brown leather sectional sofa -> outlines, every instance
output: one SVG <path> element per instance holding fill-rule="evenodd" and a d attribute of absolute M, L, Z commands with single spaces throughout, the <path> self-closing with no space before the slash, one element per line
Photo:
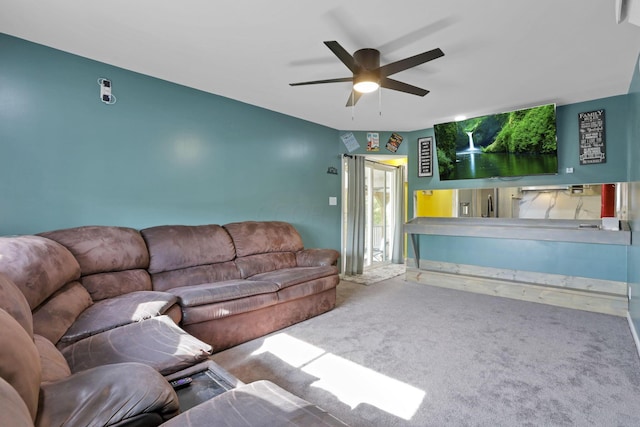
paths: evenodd
<path fill-rule="evenodd" d="M 165 378 L 206 360 L 213 353 L 333 309 L 339 277 L 336 265 L 339 253 L 329 249 L 305 249 L 297 230 L 289 223 L 249 221 L 224 225 L 160 226 L 139 230 L 124 227 L 92 226 L 59 230 L 28 236 L 0 237 L 0 421 L 23 420 L 25 425 L 51 426 L 56 425 L 158 425 L 170 419 L 169 425 L 199 425 L 207 419 L 227 420 L 220 425 L 235 425 L 234 420 L 246 423 L 240 425 L 281 425 L 284 421 L 297 425 L 344 425 L 329 414 L 268 382 L 242 384 L 180 415 L 177 396 Z"/>

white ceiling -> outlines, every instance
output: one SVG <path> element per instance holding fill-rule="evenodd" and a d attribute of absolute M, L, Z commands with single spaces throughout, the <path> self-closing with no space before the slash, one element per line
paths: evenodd
<path fill-rule="evenodd" d="M 373 130 L 406 131 L 428 128 L 462 114 L 469 117 L 554 102 L 560 105 L 627 93 L 640 47 L 640 28 L 627 22 L 616 24 L 614 0 L 396 0 L 315 0 L 225 0 L 112 0 L 108 1 L 83 0 L 0 0 L 0 32 L 131 70 L 343 130 Z M 376 93 L 363 96 L 354 109 L 344 107 L 351 89 L 349 83 L 289 87 L 292 82 L 351 76 L 350 72 L 322 42 L 336 39 L 349 53 L 364 47 L 380 49 L 382 65 L 439 47 L 446 56 L 397 74 L 393 78 L 431 91 L 425 98 L 383 89 L 380 98 Z"/>

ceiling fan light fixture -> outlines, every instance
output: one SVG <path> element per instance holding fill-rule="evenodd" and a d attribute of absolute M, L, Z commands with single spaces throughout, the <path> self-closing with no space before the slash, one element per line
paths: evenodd
<path fill-rule="evenodd" d="M 358 92 L 363 93 L 369 93 L 377 90 L 380 86 L 379 82 L 380 80 L 379 76 L 376 72 L 366 71 L 362 72 L 354 78 L 353 85 L 353 89 Z"/>
<path fill-rule="evenodd" d="M 353 87 L 354 90 L 361 93 L 370 93 L 378 89 L 379 88 L 379 84 L 377 82 L 373 81 L 363 80 L 365 81 L 356 82 Z"/>

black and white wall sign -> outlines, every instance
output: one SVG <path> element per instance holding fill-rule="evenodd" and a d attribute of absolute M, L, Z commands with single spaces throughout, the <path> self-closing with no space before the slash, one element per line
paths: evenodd
<path fill-rule="evenodd" d="M 433 145 L 431 137 L 427 137 L 423 138 L 418 138 L 418 177 L 426 177 L 433 176 Z"/>
<path fill-rule="evenodd" d="M 579 159 L 581 165 L 589 164 L 606 163 L 605 120 L 605 110 L 601 109 L 595 111 L 579 113 Z"/>

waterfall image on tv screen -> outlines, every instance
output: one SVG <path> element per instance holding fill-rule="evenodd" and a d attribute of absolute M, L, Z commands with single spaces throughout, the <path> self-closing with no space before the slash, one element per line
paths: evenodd
<path fill-rule="evenodd" d="M 536 107 L 497 114 L 482 116 L 461 121 L 438 124 L 434 126 L 436 147 L 440 179 L 447 180 L 522 176 L 544 174 L 556 174 L 558 170 L 556 128 L 556 118 L 555 103 Z"/>

